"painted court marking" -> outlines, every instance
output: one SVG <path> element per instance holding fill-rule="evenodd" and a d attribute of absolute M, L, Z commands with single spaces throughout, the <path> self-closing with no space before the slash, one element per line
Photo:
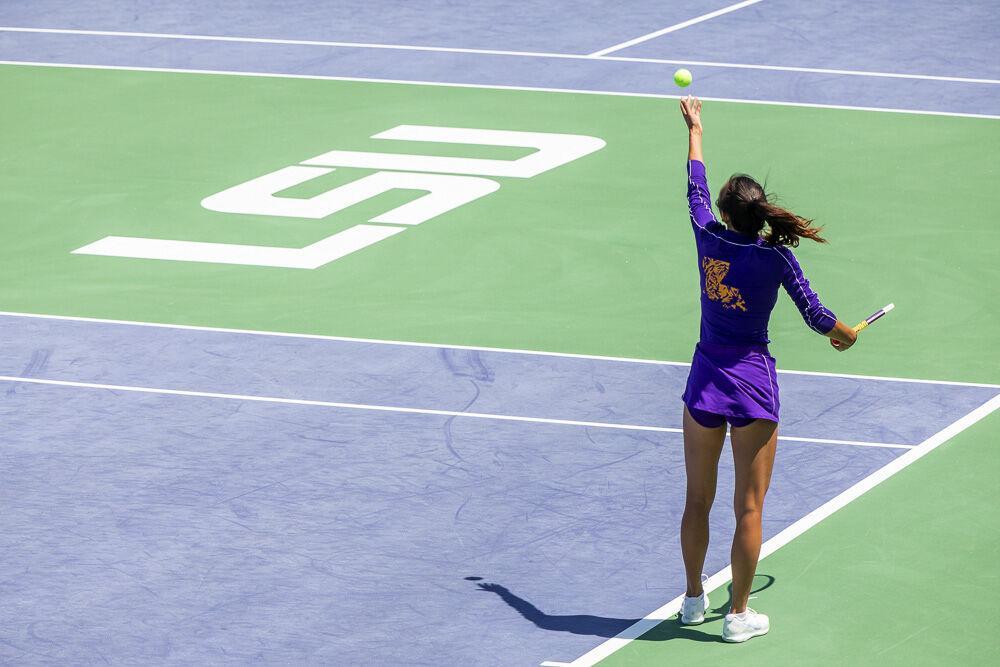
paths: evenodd
<path fill-rule="evenodd" d="M 762 545 L 760 559 L 765 558 L 838 510 L 992 413 L 1000 407 L 1000 394 L 991 399 L 897 458 L 787 527 Z M 685 595 L 681 594 L 622 632 L 569 663 L 548 661 L 541 664 L 552 667 L 589 667 L 619 650 L 679 612 Z M 731 565 L 708 578 L 704 585 L 706 591 L 714 590 L 723 585 L 732 578 Z"/>
<path fill-rule="evenodd" d="M 315 334 L 256 330 L 123 320 L 74 316 L 29 313 L 10 311 L 0 311 L 0 316 L 18 317 L 32 319 L 47 319 L 144 327 L 265 336 L 366 343 L 440 349 L 444 348 L 477 351 L 598 360 L 645 364 L 675 366 L 690 366 L 690 362 L 682 362 L 625 357 L 621 357 L 507 348 L 390 340 Z M 781 369 L 778 373 L 787 374 L 911 383 L 990 388 L 1000 389 L 1000 384 L 980 383 L 852 374 L 843 374 L 813 371 L 789 370 Z"/>
<path fill-rule="evenodd" d="M 655 64 L 683 65 L 727 69 L 743 69 L 786 72 L 841 75 L 864 77 L 908 79 L 979 84 L 1000 84 L 999 79 L 873 71 L 740 63 L 624 56 L 600 56 L 563 53 L 409 45 L 373 43 L 203 35 L 44 28 L 33 28 L 0 26 L 0 32 L 9 32 L 154 39 L 241 43 L 364 49 L 374 49 L 504 56 L 548 59 L 593 60 Z"/>
<path fill-rule="evenodd" d="M 688 27 L 737 10 L 757 3 L 762 0 L 745 0 L 725 7 L 647 34 L 589 54 L 592 57 L 600 57 L 616 51 L 624 49 Z"/>
<path fill-rule="evenodd" d="M 520 422 L 591 427 L 623 430 L 682 433 L 682 428 L 585 421 L 447 410 L 313 400 L 173 389 L 37 378 L 33 377 L 0 375 L 0 381 L 78 388 L 153 394 L 259 402 L 399 413 L 432 415 Z M 779 440 L 830 445 L 844 445 L 904 449 L 912 449 L 913 445 L 786 436 L 779 436 Z"/>
<path fill-rule="evenodd" d="M 314 80 L 326 80 L 368 83 L 382 83 L 460 88 L 562 93 L 662 99 L 681 99 L 684 95 L 676 95 L 562 88 L 456 83 L 429 81 L 337 76 L 237 71 L 107 65 L 0 60 L 0 65 L 130 71 L 217 75 Z M 761 105 L 877 112 L 935 116 L 975 118 L 1000 120 L 1000 115 L 874 107 L 795 102 L 711 97 L 701 96 L 702 100 L 706 101 Z"/>

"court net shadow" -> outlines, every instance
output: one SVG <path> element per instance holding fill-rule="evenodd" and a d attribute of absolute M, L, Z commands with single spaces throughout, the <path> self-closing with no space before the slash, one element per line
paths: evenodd
<path fill-rule="evenodd" d="M 543 630 L 609 638 L 614 637 L 642 619 L 613 618 L 582 614 L 570 615 L 552 615 L 546 613 L 527 600 L 515 594 L 502 585 L 482 581 L 481 577 L 465 577 L 469 581 L 474 581 L 480 591 L 495 594 L 524 618 Z M 708 642 L 721 642 L 721 622 L 729 608 L 731 599 L 731 585 L 727 587 L 729 595 L 723 604 L 714 603 L 707 613 L 703 624 L 696 626 L 681 625 L 677 617 L 666 620 L 640 637 L 640 641 L 665 641 L 675 639 Z M 768 575 L 757 575 L 767 580 L 765 584 L 755 589 L 753 593 L 766 589 L 774 583 L 774 578 Z"/>

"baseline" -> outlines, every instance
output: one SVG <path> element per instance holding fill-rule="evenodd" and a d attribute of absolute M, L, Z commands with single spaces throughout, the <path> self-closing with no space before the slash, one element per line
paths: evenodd
<path fill-rule="evenodd" d="M 0 317 L 16 317 L 20 318 L 120 325 L 222 333 L 228 333 L 288 338 L 369 343 L 379 345 L 392 345 L 438 349 L 443 348 L 462 350 L 505 353 L 631 363 L 690 367 L 690 362 L 675 361 L 524 349 L 394 340 L 337 336 L 333 335 L 259 330 L 125 320 L 89 317 L 4 311 L 0 311 Z M 801 370 L 778 369 L 779 374 L 786 374 L 882 381 L 1000 389 L 1000 384 L 855 374 L 846 374 Z"/>
<path fill-rule="evenodd" d="M 681 432 L 680 398 L 687 380 L 687 365 L 626 362 L 591 358 L 302 336 L 275 336 L 229 331 L 0 315 L 0 336 L 9 341 L 0 352 L 0 375 L 12 381 L 48 383 L 107 390 L 201 396 L 365 410 L 406 412 L 488 420 L 578 425 L 623 431 Z M 869 446 L 876 445 L 914 446 L 995 394 L 994 388 L 793 375 L 781 375 L 783 438 L 820 444 Z"/>

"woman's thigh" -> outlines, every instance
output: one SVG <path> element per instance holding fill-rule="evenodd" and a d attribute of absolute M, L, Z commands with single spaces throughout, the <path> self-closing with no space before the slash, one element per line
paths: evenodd
<path fill-rule="evenodd" d="M 770 483 L 776 450 L 778 428 L 776 423 L 768 420 L 758 419 L 746 426 L 732 429 L 731 434 L 735 471 L 735 488 L 734 501 L 737 514 L 747 510 L 760 511 Z"/>
<path fill-rule="evenodd" d="M 687 496 L 689 501 L 696 501 L 711 505 L 715 494 L 719 459 L 721 454 L 726 432 L 725 424 L 717 428 L 706 428 L 693 419 L 685 406 L 683 422 L 685 463 L 687 479 Z"/>

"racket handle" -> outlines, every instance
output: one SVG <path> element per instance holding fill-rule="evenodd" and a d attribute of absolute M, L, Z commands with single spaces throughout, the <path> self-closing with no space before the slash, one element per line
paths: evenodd
<path fill-rule="evenodd" d="M 855 333 L 859 332 L 866 328 L 875 321 L 879 319 L 895 308 L 894 304 L 890 303 L 866 319 L 857 324 L 853 329 Z"/>

